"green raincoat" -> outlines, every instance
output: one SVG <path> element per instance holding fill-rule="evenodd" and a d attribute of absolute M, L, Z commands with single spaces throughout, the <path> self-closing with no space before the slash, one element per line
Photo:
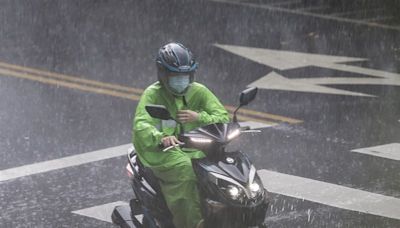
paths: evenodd
<path fill-rule="evenodd" d="M 140 161 L 146 166 L 151 168 L 156 176 L 160 179 L 160 185 L 168 206 L 173 216 L 173 222 L 177 228 L 190 228 L 195 227 L 202 217 L 201 215 L 198 192 L 196 184 L 196 177 L 192 168 L 191 159 L 203 158 L 204 154 L 198 150 L 194 150 L 175 148 L 163 153 L 159 146 L 163 137 L 173 135 L 177 136 L 179 133 L 179 128 L 173 120 L 166 121 L 153 118 L 145 111 L 145 106 L 149 104 L 156 104 L 166 106 L 172 117 L 176 118 L 178 110 L 188 109 L 199 113 L 199 117 L 198 121 L 184 124 L 184 130 L 188 131 L 198 127 L 214 123 L 225 123 L 229 121 L 228 113 L 212 92 L 203 85 L 198 83 L 192 83 L 185 96 L 185 102 L 183 97 L 178 97 L 174 96 L 165 89 L 160 82 L 156 82 L 148 87 L 144 92 L 137 106 L 133 126 L 133 143 L 138 154 Z"/>

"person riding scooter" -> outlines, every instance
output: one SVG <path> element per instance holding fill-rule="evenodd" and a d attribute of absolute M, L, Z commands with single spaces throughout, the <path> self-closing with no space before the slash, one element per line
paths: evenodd
<path fill-rule="evenodd" d="M 196 184 L 196 178 L 192 166 L 192 159 L 199 159 L 205 156 L 201 150 L 184 150 L 177 146 L 182 143 L 176 138 L 181 130 L 187 131 L 213 123 L 225 123 L 229 122 L 228 112 L 213 93 L 203 85 L 194 81 L 194 76 L 198 65 L 189 49 L 179 43 L 169 43 L 159 49 L 156 61 L 158 81 L 146 88 L 142 95 L 136 110 L 133 125 L 133 144 L 143 165 L 151 169 L 159 180 L 161 189 L 168 207 L 173 217 L 173 222 L 176 228 L 193 228 L 199 226 L 202 222 L 198 190 Z M 175 119 L 182 125 L 181 129 L 174 120 L 163 120 L 152 118 L 144 108 L 149 104 L 164 105 Z M 163 152 L 163 148 L 174 146 L 173 148 Z"/>

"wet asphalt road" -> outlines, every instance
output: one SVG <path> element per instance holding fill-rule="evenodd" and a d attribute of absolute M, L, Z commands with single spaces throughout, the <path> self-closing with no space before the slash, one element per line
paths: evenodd
<path fill-rule="evenodd" d="M 85 79 L 143 89 L 156 79 L 154 60 L 158 47 L 170 41 L 179 41 L 189 47 L 198 58 L 200 67 L 195 80 L 205 84 L 227 105 L 237 105 L 237 93 L 273 70 L 290 79 L 313 77 L 371 77 L 364 75 L 311 66 L 285 70 L 278 70 L 217 48 L 215 43 L 297 52 L 365 58 L 369 61 L 351 63 L 351 65 L 391 72 L 400 72 L 400 30 L 357 24 L 262 8 L 208 1 L 105 1 L 29 1 L 1 0 L 0 5 L 0 62 L 74 76 Z M 297 124 L 283 122 L 273 127 L 264 129 L 261 134 L 242 137 L 239 143 L 243 151 L 247 151 L 258 169 L 266 169 L 400 198 L 400 161 L 350 152 L 354 149 L 400 142 L 400 87 L 392 85 L 344 85 L 329 85 L 329 87 L 373 95 L 369 97 L 261 89 L 255 102 L 249 105 L 248 109 L 294 118 L 303 121 Z M 0 79 L 0 171 L 12 168 L 129 143 L 131 136 L 131 123 L 137 100 L 97 93 L 9 75 L 2 73 Z M 70 213 L 75 210 L 121 200 L 127 201 L 132 194 L 124 172 L 125 156 L 105 160 L 0 182 L 0 227 L 114 227 L 110 223 Z M 273 194 L 273 209 L 268 212 L 267 224 L 271 227 L 400 227 L 400 220 L 393 219 L 341 209 L 279 195 Z"/>

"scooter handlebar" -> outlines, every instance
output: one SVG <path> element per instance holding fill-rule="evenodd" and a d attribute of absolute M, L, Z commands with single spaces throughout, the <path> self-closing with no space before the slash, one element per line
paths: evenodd
<path fill-rule="evenodd" d="M 161 151 L 165 152 L 173 148 L 179 147 L 180 146 L 185 144 L 183 142 L 182 144 L 178 144 L 169 146 L 170 147 L 166 147 Z"/>

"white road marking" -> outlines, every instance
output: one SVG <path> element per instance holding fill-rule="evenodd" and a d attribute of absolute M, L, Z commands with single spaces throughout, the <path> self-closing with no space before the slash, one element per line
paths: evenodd
<path fill-rule="evenodd" d="M 396 219 L 400 220 L 400 199 L 392 197 L 360 190 L 338 185 L 315 180 L 291 175 L 265 170 L 259 170 L 258 173 L 262 180 L 267 190 L 271 192 L 291 197 L 302 199 L 343 209 Z"/>
<path fill-rule="evenodd" d="M 263 169 L 258 171 L 258 173 L 263 182 L 265 188 L 270 192 L 301 199 L 343 209 L 390 218 L 396 219 L 400 220 L 400 199 L 392 197 L 360 190 L 338 185 L 315 180 L 286 174 L 276 172 Z M 104 221 L 111 222 L 111 214 L 115 206 L 128 204 L 125 202 L 119 201 L 111 203 L 96 206 L 75 211 L 73 213 L 97 219 Z M 141 214 L 136 217 L 141 220 Z"/>
<path fill-rule="evenodd" d="M 99 161 L 119 156 L 126 155 L 129 147 L 131 146 L 131 144 L 128 144 L 119 146 L 100 150 L 72 156 L 65 157 L 58 159 L 41 162 L 23 166 L 12 168 L 0 171 L 0 182 L 31 175 L 65 168 L 84 164 L 92 162 Z"/>
<path fill-rule="evenodd" d="M 276 50 L 232 45 L 214 44 L 215 46 L 224 50 L 264 65 L 272 67 L 281 70 L 287 70 L 310 66 L 314 66 L 336 70 L 367 75 L 382 78 L 393 80 L 397 83 L 400 79 L 400 74 L 379 70 L 342 64 L 348 62 L 355 62 L 366 61 L 369 59 L 363 58 L 340 56 L 336 56 L 317 54 L 296 52 L 281 50 Z"/>
<path fill-rule="evenodd" d="M 276 125 L 278 124 L 272 124 L 270 125 L 262 123 L 251 121 L 247 121 L 245 122 L 239 122 L 239 124 L 241 127 L 248 126 L 251 128 L 249 129 L 259 129 L 271 127 Z"/>
<path fill-rule="evenodd" d="M 367 68 L 356 66 L 341 64 L 332 63 L 330 63 L 325 64 L 321 64 L 318 66 L 322 67 L 341 71 L 354 73 L 367 75 L 375 77 L 382 78 L 390 80 L 387 85 L 398 85 L 400 80 L 400 74 L 396 73 L 379 70 Z"/>
<path fill-rule="evenodd" d="M 215 44 L 215 46 L 224 50 L 264 65 L 272 67 L 279 70 L 286 70 L 310 66 L 313 66 L 354 73 L 377 77 L 375 78 L 368 77 L 362 78 L 355 78 L 351 77 L 347 78 L 339 77 L 305 78 L 289 79 L 282 76 L 275 72 L 270 73 L 250 84 L 249 86 L 256 86 L 260 88 L 292 91 L 342 95 L 361 96 L 374 96 L 370 95 L 326 87 L 321 85 L 332 85 L 336 84 L 355 85 L 383 85 L 400 86 L 400 74 L 356 66 L 341 64 L 345 62 L 364 61 L 368 59 L 339 56 L 332 56 L 316 54 L 302 53 L 278 50 L 229 45 Z"/>
<path fill-rule="evenodd" d="M 286 78 L 276 72 L 272 72 L 267 75 L 251 83 L 249 86 L 256 86 L 259 88 L 277 90 L 303 92 L 319 93 L 326 94 L 346 95 L 353 96 L 365 96 L 370 97 L 371 95 L 366 94 L 362 93 L 352 92 L 344 90 L 338 89 L 322 86 L 305 81 L 294 79 L 290 79 Z"/>
<path fill-rule="evenodd" d="M 375 156 L 386 158 L 394 160 L 400 160 L 400 143 L 390 143 L 392 144 L 388 144 L 371 147 L 365 148 L 355 149 L 351 151 L 370 155 Z"/>
<path fill-rule="evenodd" d="M 322 78 L 311 78 L 293 79 L 296 81 L 305 83 L 310 84 L 317 84 L 330 85 L 328 84 L 337 85 L 391 85 L 400 86 L 400 80 L 384 78 L 354 78 L 350 77 L 346 78 L 342 77 L 326 77 Z"/>
<path fill-rule="evenodd" d="M 127 202 L 119 201 L 115 202 L 114 202 L 96 206 L 91 207 L 78 210 L 74 211 L 72 211 L 72 213 L 92 218 L 107 222 L 112 223 L 111 216 L 113 211 L 116 206 L 125 206 L 129 205 Z M 138 221 L 142 222 L 143 215 L 137 215 L 135 216 L 138 220 Z"/>
<path fill-rule="evenodd" d="M 394 26 L 382 24 L 373 23 L 360 20 L 350 19 L 349 18 L 337 17 L 331 15 L 327 15 L 310 12 L 301 11 L 296 9 L 289 9 L 281 7 L 277 7 L 264 4 L 257 4 L 253 3 L 243 2 L 228 0 L 210 0 L 210 1 L 228 4 L 238 5 L 251 7 L 254 8 L 258 8 L 265 9 L 273 11 L 289 13 L 298 15 L 307 16 L 323 19 L 336 21 L 361 25 L 365 25 L 370 27 L 374 27 L 392 30 L 399 31 L 400 31 L 400 26 Z"/>
<path fill-rule="evenodd" d="M 214 44 L 215 46 L 224 50 L 253 61 L 263 65 L 265 65 L 281 70 L 287 70 L 309 66 L 324 66 L 336 63 L 363 61 L 368 60 L 364 58 L 359 58 L 339 56 L 335 56 L 316 54 L 304 53 L 288 51 L 249 47 L 232 45 Z"/>
<path fill-rule="evenodd" d="M 6 181 L 22 177 L 51 171 L 84 164 L 107 159 L 121 156 L 126 155 L 128 150 L 133 144 L 126 144 L 119 146 L 113 147 L 91 152 L 75 155 L 47 161 L 16 167 L 4 170 L 0 170 L 0 183 Z M 249 121 L 250 122 L 241 122 L 243 123 L 247 123 L 254 129 L 265 128 L 273 126 L 261 123 Z"/>

